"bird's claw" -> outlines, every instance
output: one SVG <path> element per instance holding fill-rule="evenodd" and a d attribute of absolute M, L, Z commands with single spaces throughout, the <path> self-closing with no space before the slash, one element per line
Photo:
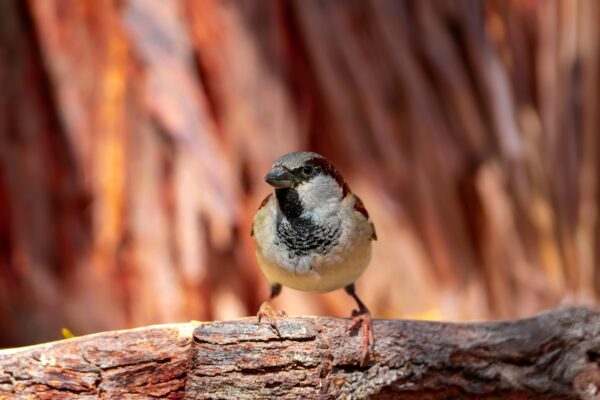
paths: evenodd
<path fill-rule="evenodd" d="M 370 349 L 374 346 L 374 340 L 372 320 L 369 311 L 363 311 L 353 310 L 352 315 L 353 318 L 349 330 L 353 330 L 362 327 L 361 332 L 361 357 L 360 366 L 363 367 L 368 363 Z"/>
<path fill-rule="evenodd" d="M 281 337 L 281 335 L 275 319 L 280 318 L 287 317 L 287 313 L 282 310 L 274 310 L 269 301 L 264 301 L 258 311 L 257 316 L 258 323 L 259 325 L 264 318 L 271 327 L 277 334 L 277 335 Z"/>

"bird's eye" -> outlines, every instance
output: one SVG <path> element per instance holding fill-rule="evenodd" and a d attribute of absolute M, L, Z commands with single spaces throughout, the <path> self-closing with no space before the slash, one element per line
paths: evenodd
<path fill-rule="evenodd" d="M 312 175 L 314 168 L 313 167 L 309 165 L 305 165 L 302 169 L 302 171 L 303 175 L 308 176 Z"/>

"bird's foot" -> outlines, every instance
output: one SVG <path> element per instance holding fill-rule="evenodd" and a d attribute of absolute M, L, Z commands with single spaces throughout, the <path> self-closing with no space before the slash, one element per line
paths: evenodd
<path fill-rule="evenodd" d="M 368 361 L 370 349 L 374 346 L 374 340 L 373 327 L 370 312 L 366 310 L 353 310 L 352 315 L 353 319 L 349 329 L 351 331 L 362 327 L 361 334 L 361 357 L 360 366 L 364 367 Z"/>
<path fill-rule="evenodd" d="M 257 314 L 258 324 L 260 324 L 262 319 L 265 319 L 277 334 L 278 336 L 282 336 L 281 335 L 276 322 L 276 319 L 279 318 L 287 317 L 286 311 L 280 310 L 275 310 L 269 301 L 264 301 L 261 305 Z"/>

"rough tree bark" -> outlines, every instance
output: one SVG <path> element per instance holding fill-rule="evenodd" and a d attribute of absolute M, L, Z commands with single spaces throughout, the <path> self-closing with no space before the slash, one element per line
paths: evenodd
<path fill-rule="evenodd" d="M 200 398 L 229 399 L 284 398 L 324 399 L 333 398 L 504 398 L 517 399 L 540 398 L 571 398 L 596 399 L 600 397 L 600 311 L 586 308 L 564 308 L 543 313 L 531 318 L 504 322 L 458 323 L 388 320 L 375 320 L 376 345 L 374 356 L 367 367 L 359 368 L 359 337 L 345 332 L 349 322 L 343 319 L 312 317 L 288 318 L 279 321 L 280 337 L 267 325 L 257 325 L 254 319 L 156 326 L 126 331 L 108 332 L 25 348 L 0 351 L 0 399 L 83 399 Z"/>

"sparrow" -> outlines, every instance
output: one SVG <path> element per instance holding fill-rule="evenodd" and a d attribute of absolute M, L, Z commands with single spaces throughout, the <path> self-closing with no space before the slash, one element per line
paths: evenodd
<path fill-rule="evenodd" d="M 343 288 L 356 301 L 358 309 L 353 311 L 351 330 L 361 328 L 361 367 L 368 361 L 369 349 L 374 343 L 372 323 L 369 310 L 359 298 L 355 289 L 355 282 L 362 274 L 370 262 L 372 242 L 377 239 L 375 228 L 361 199 L 353 193 L 333 164 L 321 155 L 313 152 L 292 152 L 277 159 L 265 177 L 265 181 L 273 187 L 273 192 L 266 196 L 254 217 L 251 233 L 256 245 L 256 255 L 259 266 L 270 284 L 270 297 L 262 305 L 257 315 L 259 324 L 264 317 L 278 333 L 274 318 L 286 315 L 283 311 L 275 312 L 269 302 L 279 295 L 283 286 L 306 292 L 327 292 Z"/>

